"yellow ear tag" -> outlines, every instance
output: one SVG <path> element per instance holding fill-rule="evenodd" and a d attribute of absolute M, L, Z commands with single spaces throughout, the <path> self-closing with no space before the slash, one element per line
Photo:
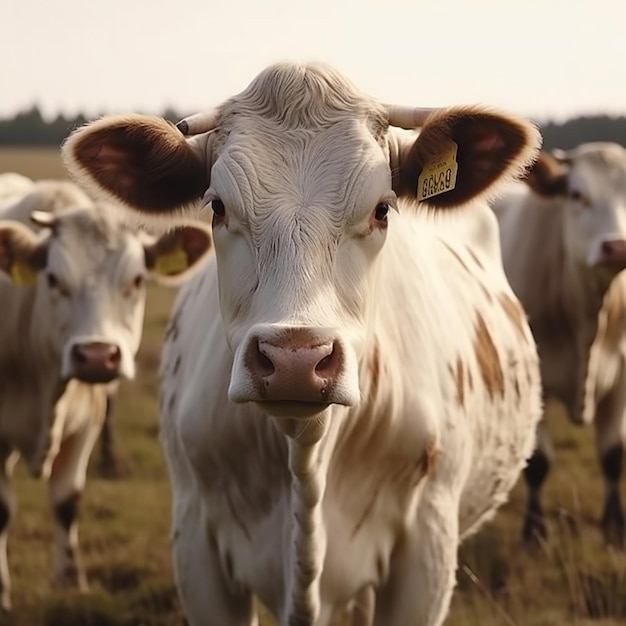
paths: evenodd
<path fill-rule="evenodd" d="M 35 285 L 37 278 L 37 272 L 28 265 L 21 262 L 15 262 L 11 268 L 11 276 L 12 280 L 17 286 L 24 287 Z"/>
<path fill-rule="evenodd" d="M 178 248 L 167 254 L 159 255 L 155 262 L 154 269 L 156 273 L 164 275 L 175 275 L 181 273 L 189 267 L 188 258 L 186 253 L 182 248 Z"/>
<path fill-rule="evenodd" d="M 424 168 L 418 179 L 417 190 L 417 200 L 422 201 L 434 196 L 453 190 L 455 188 L 458 166 L 456 159 L 458 146 L 454 141 L 449 140 L 448 144 L 437 154 L 436 154 Z"/>

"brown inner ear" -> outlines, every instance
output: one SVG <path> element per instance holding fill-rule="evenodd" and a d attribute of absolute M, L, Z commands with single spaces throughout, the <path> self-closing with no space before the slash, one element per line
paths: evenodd
<path fill-rule="evenodd" d="M 154 268 L 157 258 L 161 255 L 175 251 L 177 249 L 181 249 L 186 253 L 189 267 L 204 255 L 211 243 L 210 237 L 209 233 L 196 228 L 182 226 L 173 230 L 162 237 L 153 244 L 145 249 L 146 266 L 150 269 Z"/>
<path fill-rule="evenodd" d="M 522 129 L 513 124 L 494 124 L 493 118 L 483 118 L 475 116 L 470 118 L 461 118 L 451 128 L 452 139 L 458 144 L 457 160 L 458 164 L 457 183 L 455 189 L 436 198 L 438 207 L 453 206 L 467 200 L 467 198 L 481 193 L 495 182 L 504 170 L 508 168 L 524 148 L 526 141 L 526 135 Z"/>
<path fill-rule="evenodd" d="M 74 145 L 75 157 L 94 177 L 100 185 L 122 201 L 148 213 L 161 213 L 198 200 L 208 186 L 208 174 L 204 165 L 179 133 L 174 129 L 156 127 L 146 124 L 125 124 L 85 133 Z"/>
<path fill-rule="evenodd" d="M 545 152 L 541 152 L 538 159 L 533 166 L 527 173 L 525 179 L 526 184 L 536 193 L 545 197 L 550 197 L 564 195 L 567 193 L 567 174 L 566 167 L 551 155 Z"/>
<path fill-rule="evenodd" d="M 12 230 L 0 230 L 0 269 L 6 273 L 10 273 L 14 265 L 18 262 L 22 262 L 36 269 L 41 269 L 47 265 L 48 241 L 44 240 L 35 247 L 23 238 L 19 232 Z"/>
<path fill-rule="evenodd" d="M 458 170 L 455 188 L 433 198 L 431 202 L 442 208 L 456 206 L 481 193 L 497 180 L 504 170 L 510 166 L 526 145 L 527 135 L 524 128 L 507 119 L 500 121 L 492 116 L 476 113 L 472 115 L 464 114 L 438 120 L 430 126 L 426 126 L 411 148 L 405 163 L 409 166 L 403 168 L 400 184 L 401 192 L 416 198 L 418 178 L 423 169 L 441 152 L 441 148 L 453 140 L 458 146 L 456 160 L 458 164 Z"/>

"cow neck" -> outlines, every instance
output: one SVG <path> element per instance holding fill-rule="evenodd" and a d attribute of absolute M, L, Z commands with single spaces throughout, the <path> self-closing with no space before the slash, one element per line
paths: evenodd
<path fill-rule="evenodd" d="M 305 421 L 286 418 L 275 418 L 277 426 L 288 438 L 289 463 L 291 482 L 290 513 L 291 517 L 291 546 L 287 579 L 287 590 L 286 623 L 315 623 L 320 613 L 320 582 L 326 549 L 326 530 L 323 522 L 322 503 L 326 486 L 327 472 L 331 450 L 337 430 L 329 425 L 337 420 L 329 420 L 328 409 L 321 417 Z"/>

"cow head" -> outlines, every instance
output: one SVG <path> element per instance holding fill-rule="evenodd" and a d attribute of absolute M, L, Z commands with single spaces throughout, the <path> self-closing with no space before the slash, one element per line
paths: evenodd
<path fill-rule="evenodd" d="M 190 226 L 170 232 L 155 241 L 147 243 L 113 215 L 103 214 L 91 206 L 69 209 L 58 214 L 35 210 L 30 218 L 43 229 L 39 234 L 19 222 L 8 221 L 0 222 L 0 270 L 19 286 L 33 286 L 35 290 L 35 313 L 30 332 L 40 336 L 61 358 L 61 378 L 74 378 L 91 383 L 105 383 L 120 377 L 133 379 L 135 371 L 134 357 L 141 339 L 145 297 L 145 280 L 150 277 L 167 282 L 182 280 L 196 262 L 203 257 L 210 246 L 210 233 L 200 226 Z"/>
<path fill-rule="evenodd" d="M 626 266 L 626 150 L 617 144 L 609 143 L 589 143 L 568 152 L 556 151 L 552 153 L 542 152 L 533 167 L 528 173 L 526 182 L 533 191 L 545 198 L 557 198 L 564 201 L 563 205 L 564 245 L 568 255 L 578 267 L 591 267 L 604 279 L 613 277 Z"/>
<path fill-rule="evenodd" d="M 532 157 L 539 141 L 536 129 L 524 121 L 477 107 L 447 109 L 430 114 L 419 135 L 392 127 L 395 118 L 419 119 L 396 107 L 386 107 L 360 94 L 349 82 L 331 70 L 317 66 L 276 65 L 261 73 L 243 93 L 227 101 L 216 112 L 192 117 L 178 125 L 189 134 L 205 131 L 189 138 L 162 120 L 143 116 L 107 117 L 76 131 L 64 145 L 63 153 L 69 172 L 94 193 L 122 203 L 145 218 L 177 223 L 178 215 L 204 207 L 211 212 L 219 280 L 220 305 L 226 338 L 235 356 L 228 397 L 234 402 L 256 402 L 272 415 L 307 416 L 317 414 L 331 404 L 351 406 L 360 401 L 358 362 L 372 325 L 376 302 L 376 269 L 396 212 L 401 209 L 400 198 L 415 201 L 421 172 L 451 146 L 458 146 L 456 184 L 446 193 L 428 199 L 433 210 L 459 206 L 493 191 L 495 184 L 517 173 Z"/>

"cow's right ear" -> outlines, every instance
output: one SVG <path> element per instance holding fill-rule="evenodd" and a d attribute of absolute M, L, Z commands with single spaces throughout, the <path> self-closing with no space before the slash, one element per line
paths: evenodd
<path fill-rule="evenodd" d="M 36 283 L 37 273 L 47 265 L 47 242 L 40 240 L 34 232 L 24 225 L 18 222 L 8 221 L 0 221 L 0 273 L 9 277 L 13 283 L 19 286 L 30 286 Z"/>
<path fill-rule="evenodd" d="M 544 151 L 541 151 L 538 158 L 532 166 L 527 172 L 524 178 L 524 182 L 528 185 L 530 189 L 540 196 L 547 197 L 564 196 L 567 192 L 567 165 L 563 159 L 558 158 L 554 155 Z"/>
<path fill-rule="evenodd" d="M 190 144 L 194 139 L 187 140 L 177 128 L 163 118 L 133 114 L 122 116 L 106 116 L 77 129 L 67 138 L 62 147 L 62 158 L 70 176 L 94 196 L 125 205 L 145 218 L 171 216 L 195 205 L 209 185 L 208 166 Z"/>
<path fill-rule="evenodd" d="M 202 264 L 207 258 L 212 249 L 212 234 L 209 226 L 199 222 L 192 223 L 186 223 L 163 235 L 149 245 L 144 246 L 146 265 L 152 277 L 158 282 L 166 285 L 177 286 L 189 278 Z"/>

